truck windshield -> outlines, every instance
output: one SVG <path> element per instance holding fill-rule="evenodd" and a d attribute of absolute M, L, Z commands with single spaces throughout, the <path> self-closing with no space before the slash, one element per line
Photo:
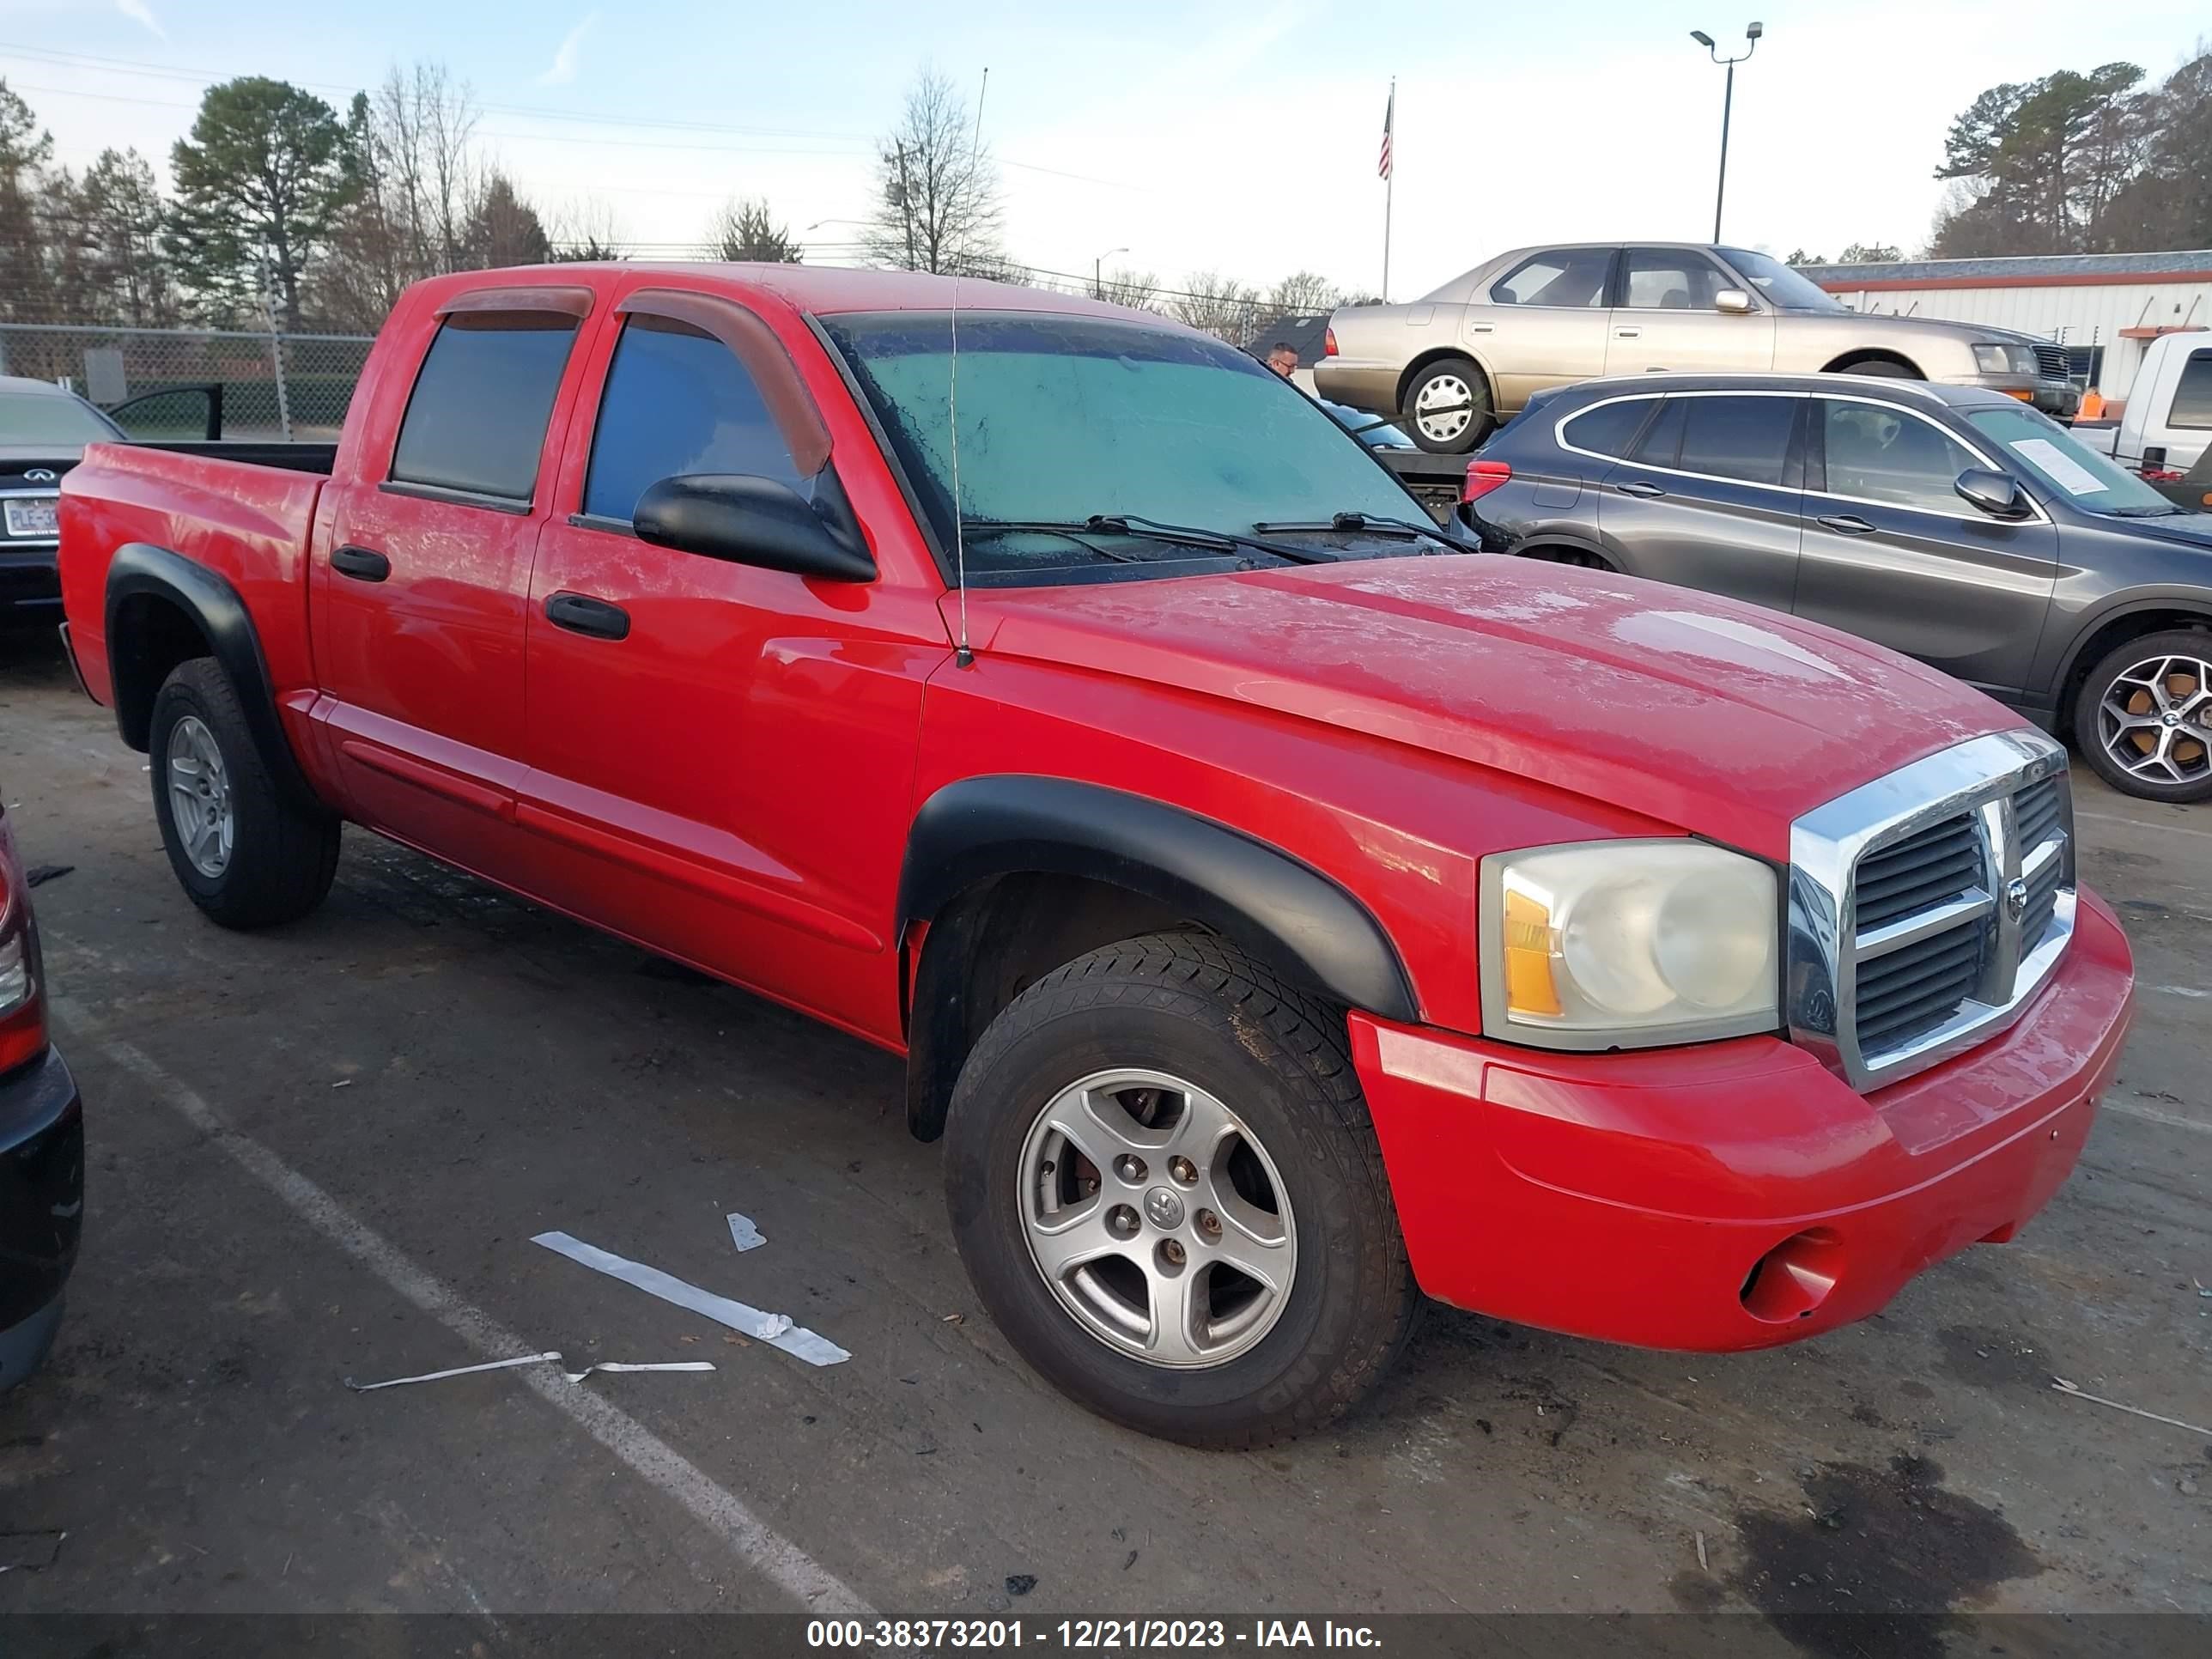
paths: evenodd
<path fill-rule="evenodd" d="M 0 392 L 0 443 L 75 446 L 112 441 L 121 436 L 119 430 L 90 406 L 70 396 L 30 392 Z"/>
<path fill-rule="evenodd" d="M 969 579 L 1067 580 L 1072 568 L 1097 567 L 1102 558 L 1085 529 L 1095 519 L 1146 522 L 1248 538 L 1258 524 L 1328 523 L 1344 514 L 1420 519 L 1420 510 L 1361 446 L 1310 399 L 1246 355 L 1210 338 L 1109 318 L 963 310 L 958 319 L 958 501 Z M 952 382 L 950 313 L 913 312 L 826 317 L 822 324 L 852 368 L 945 550 L 954 545 L 953 465 L 947 407 Z M 1329 547 L 1325 557 L 1370 557 L 1443 550 L 1442 545 L 1376 535 Z M 1164 574 L 1188 568 L 1200 547 L 1185 538 L 1177 561 L 1141 559 Z M 1267 555 L 1249 546 L 1213 550 L 1213 561 L 1262 558 Z M 1114 558 L 1117 575 L 1137 574 L 1129 558 Z M 1132 549 L 1126 532 L 1108 558 Z"/>
<path fill-rule="evenodd" d="M 1775 306 L 1784 310 L 1837 312 L 1846 309 L 1838 301 L 1797 271 L 1762 252 L 1724 247 L 1719 251 L 1727 261 L 1765 298 Z"/>
<path fill-rule="evenodd" d="M 1965 410 L 1969 423 L 2002 447 L 2008 459 L 2078 510 L 2110 517 L 2163 517 L 2182 511 L 2141 478 L 2087 447 L 2040 412 L 2015 404 Z"/>

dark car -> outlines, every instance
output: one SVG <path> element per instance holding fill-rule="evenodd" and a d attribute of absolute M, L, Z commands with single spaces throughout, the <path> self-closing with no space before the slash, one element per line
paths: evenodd
<path fill-rule="evenodd" d="M 59 622 L 61 606 L 57 570 L 59 479 L 80 460 L 86 445 L 122 440 L 189 441 L 167 446 L 187 448 L 218 441 L 222 434 L 222 387 L 215 384 L 192 384 L 164 387 L 103 410 L 62 386 L 34 379 L 0 375 L 0 625 Z"/>
<path fill-rule="evenodd" d="M 1747 599 L 1876 641 L 1954 674 L 2075 741 L 2099 774 L 2127 793 L 2174 802 L 2212 797 L 2212 516 L 2178 505 L 2021 401 L 1979 389 L 1833 376 L 1670 375 L 1589 381 L 1540 396 L 1470 462 L 1462 517 L 1490 550 L 1604 568 Z"/>
<path fill-rule="evenodd" d="M 64 1286 L 76 1255 L 82 1206 L 83 1152 L 81 1101 L 70 1074 L 47 1038 L 39 943 L 28 885 L 3 813 L 0 811 L 0 1392 L 23 1380 L 44 1358 L 60 1322 Z"/>

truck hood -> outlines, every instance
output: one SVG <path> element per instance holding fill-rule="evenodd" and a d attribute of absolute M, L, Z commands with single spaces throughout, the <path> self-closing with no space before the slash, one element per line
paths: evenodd
<path fill-rule="evenodd" d="M 1991 699 L 1890 651 L 1786 616 L 1675 587 L 1548 563 L 1467 555 L 1396 558 L 1210 576 L 970 592 L 970 630 L 981 651 L 1174 686 L 1532 779 L 1777 860 L 1787 859 L 1790 821 L 1813 807 L 1923 755 L 2021 722 Z"/>

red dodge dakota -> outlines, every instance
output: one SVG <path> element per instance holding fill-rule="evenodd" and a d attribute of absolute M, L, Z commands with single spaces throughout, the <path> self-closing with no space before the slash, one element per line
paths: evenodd
<path fill-rule="evenodd" d="M 1353 437 L 1256 362 L 1164 319 L 1066 296 L 898 272 L 622 264 L 467 273 L 410 289 L 380 334 L 337 444 L 280 466 L 96 444 L 63 489 L 61 571 L 73 659 L 150 768 L 159 830 L 185 891 L 217 924 L 250 929 L 301 918 L 328 890 L 346 820 L 906 1056 L 912 1133 L 944 1139 L 951 1225 L 983 1304 L 1030 1364 L 1094 1410 L 1191 1444 L 1251 1444 L 1321 1425 L 1368 1389 L 1404 1340 L 1423 1297 L 1591 1339 L 1701 1350 L 1750 1349 L 1819 1333 L 1879 1310 L 1911 1275 L 1972 1243 L 2008 1239 L 2074 1165 L 2129 1020 L 2131 958 L 2112 912 L 2079 885 L 2064 752 L 1980 694 L 1887 651 L 1775 613 L 1604 574 L 1482 556 L 1437 530 Z"/>

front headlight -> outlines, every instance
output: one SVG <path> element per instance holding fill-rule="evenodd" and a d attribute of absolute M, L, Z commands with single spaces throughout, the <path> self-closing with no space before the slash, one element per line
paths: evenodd
<path fill-rule="evenodd" d="M 1566 1050 L 1650 1046 L 1749 1034 L 1776 1029 L 1778 1019 L 1778 889 L 1773 868 L 1747 856 L 1692 840 L 1592 842 L 1491 855 L 1481 867 L 1481 964 L 1485 1030 L 1493 1036 Z"/>
<path fill-rule="evenodd" d="M 2008 360 L 2008 349 L 2002 344 L 1979 343 L 1972 347 L 1978 371 L 1984 374 L 2002 375 L 2012 372 L 2012 365 Z"/>

